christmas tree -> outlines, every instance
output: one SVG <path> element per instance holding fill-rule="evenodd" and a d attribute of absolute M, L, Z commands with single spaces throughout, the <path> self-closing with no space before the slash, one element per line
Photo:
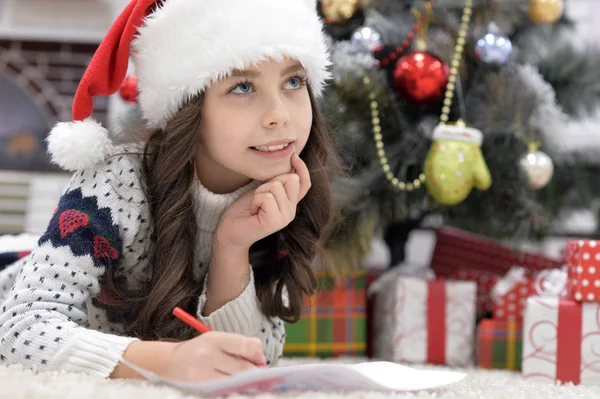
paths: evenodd
<path fill-rule="evenodd" d="M 319 5 L 331 43 L 334 79 L 321 103 L 337 147 L 349 174 L 335 182 L 341 213 L 327 250 L 334 268 L 357 268 L 376 234 L 384 235 L 393 252 L 392 265 L 402 260 L 402 250 L 408 233 L 434 214 L 445 224 L 508 242 L 537 239 L 554 234 L 594 235 L 599 232 L 596 221 L 599 184 L 598 154 L 591 146 L 570 144 L 600 130 L 597 120 L 600 97 L 600 53 L 597 49 L 574 45 L 574 23 L 566 16 L 564 0 L 443 0 L 426 2 L 419 0 L 321 0 Z M 564 222 L 583 214 L 587 225 L 570 231 Z"/>

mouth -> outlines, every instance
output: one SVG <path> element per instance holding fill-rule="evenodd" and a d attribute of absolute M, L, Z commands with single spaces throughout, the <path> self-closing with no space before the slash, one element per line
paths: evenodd
<path fill-rule="evenodd" d="M 262 146 L 258 146 L 250 147 L 250 150 L 255 154 L 267 159 L 277 159 L 286 157 L 290 155 L 293 150 L 294 146 L 294 141 L 284 141 L 286 142 L 275 143 L 268 145 Z"/>
<path fill-rule="evenodd" d="M 262 146 L 251 147 L 252 149 L 263 152 L 275 152 L 284 150 L 292 144 L 292 142 L 288 142 L 280 144 L 276 145 Z"/>

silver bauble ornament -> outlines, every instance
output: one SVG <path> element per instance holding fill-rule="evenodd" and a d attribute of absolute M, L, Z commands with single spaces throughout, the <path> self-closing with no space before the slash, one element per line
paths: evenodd
<path fill-rule="evenodd" d="M 505 35 L 503 35 L 495 24 L 491 23 L 489 26 L 488 32 L 478 40 L 475 46 L 474 53 L 477 58 L 488 65 L 495 66 L 502 66 L 508 62 L 512 53 L 512 41 Z"/>
<path fill-rule="evenodd" d="M 381 36 L 379 32 L 373 28 L 368 26 L 361 26 L 352 33 L 351 42 L 358 48 L 362 51 L 372 53 L 382 48 L 382 43 Z"/>
<path fill-rule="evenodd" d="M 528 153 L 523 156 L 520 161 L 520 165 L 527 175 L 530 188 L 534 190 L 540 189 L 547 185 L 553 175 L 554 168 L 552 159 L 548 155 L 543 152 L 538 150 L 536 145 L 530 145 Z"/>

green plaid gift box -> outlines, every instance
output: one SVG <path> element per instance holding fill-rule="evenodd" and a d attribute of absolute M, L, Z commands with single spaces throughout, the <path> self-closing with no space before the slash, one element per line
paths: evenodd
<path fill-rule="evenodd" d="M 304 298 L 304 307 L 300 320 L 294 324 L 286 323 L 286 342 L 284 348 L 284 355 L 290 357 L 306 357 L 364 356 L 366 352 L 367 341 L 366 310 L 366 294 L 367 272 L 357 272 L 337 279 L 326 272 L 315 272 L 319 284 L 314 296 Z"/>
<path fill-rule="evenodd" d="M 513 320 L 483 319 L 480 323 L 478 328 L 477 351 L 477 363 L 479 367 L 489 369 L 506 369 L 520 371 L 522 363 L 522 322 Z"/>

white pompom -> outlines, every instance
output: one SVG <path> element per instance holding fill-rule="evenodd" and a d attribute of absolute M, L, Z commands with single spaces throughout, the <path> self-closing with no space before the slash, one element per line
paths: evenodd
<path fill-rule="evenodd" d="M 109 136 L 108 130 L 99 123 L 89 117 L 83 121 L 65 122 L 58 123 L 50 132 L 47 138 L 48 150 L 51 156 L 51 161 L 66 170 L 73 171 L 84 169 L 98 163 L 102 162 L 105 158 L 113 149 L 113 144 Z"/>

